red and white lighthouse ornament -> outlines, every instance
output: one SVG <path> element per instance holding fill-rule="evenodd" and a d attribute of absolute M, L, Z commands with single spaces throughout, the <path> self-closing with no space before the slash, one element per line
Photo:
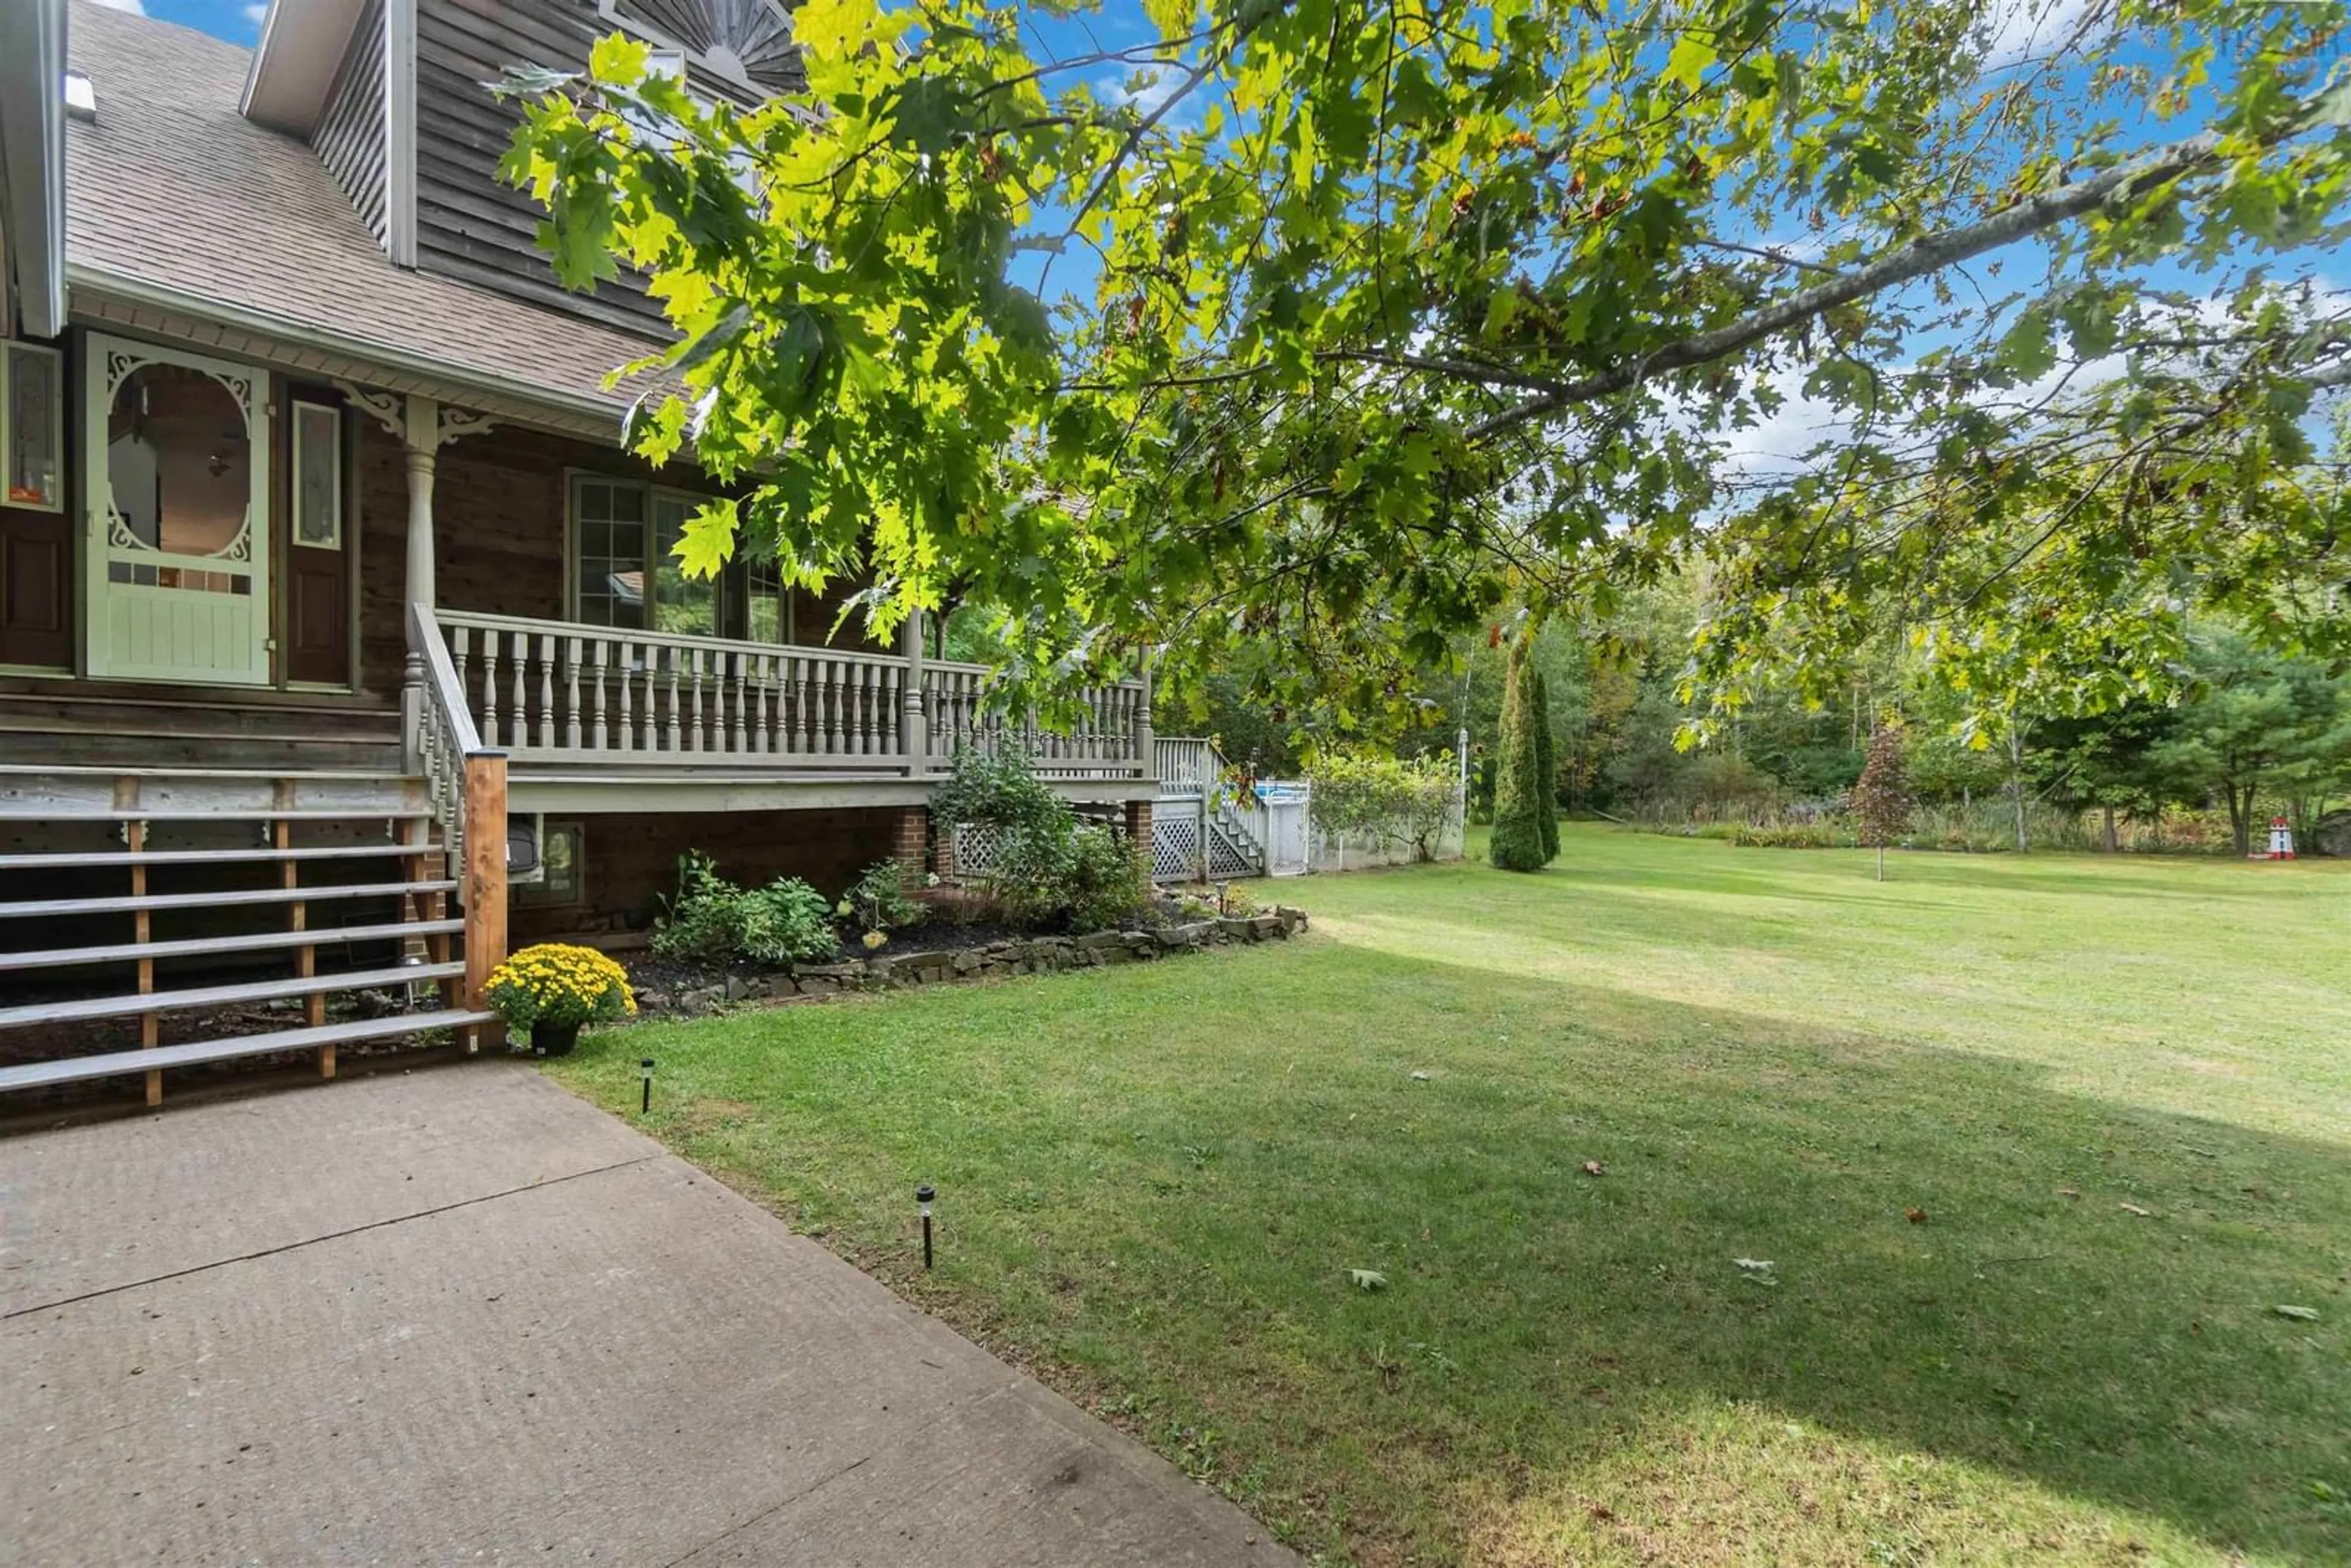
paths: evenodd
<path fill-rule="evenodd" d="M 2291 826 L 2285 817 L 2273 817 L 2270 831 L 2269 859 L 2273 861 L 2289 861 L 2296 858 Z"/>

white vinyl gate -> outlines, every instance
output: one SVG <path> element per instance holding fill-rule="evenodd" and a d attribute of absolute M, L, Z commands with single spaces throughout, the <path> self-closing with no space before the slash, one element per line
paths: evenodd
<path fill-rule="evenodd" d="M 1270 877 L 1304 874 L 1311 867 L 1310 822 L 1311 790 L 1303 781 L 1259 781 L 1255 790 L 1262 810 L 1266 873 Z"/>

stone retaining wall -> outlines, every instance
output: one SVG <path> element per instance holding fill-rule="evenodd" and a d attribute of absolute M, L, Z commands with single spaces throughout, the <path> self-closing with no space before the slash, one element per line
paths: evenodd
<path fill-rule="evenodd" d="M 1220 917 L 1148 930 L 1108 930 L 1078 936 L 1043 936 L 1002 940 L 967 948 L 879 955 L 831 964 L 797 964 L 779 970 L 726 976 L 726 981 L 674 994 L 647 991 L 640 998 L 648 1011 L 708 1012 L 731 1003 L 854 991 L 873 991 L 1146 961 L 1228 944 L 1283 939 L 1308 925 L 1304 910 L 1277 906 L 1256 915 Z"/>

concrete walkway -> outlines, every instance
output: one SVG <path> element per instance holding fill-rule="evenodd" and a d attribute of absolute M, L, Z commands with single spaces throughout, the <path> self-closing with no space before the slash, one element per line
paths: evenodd
<path fill-rule="evenodd" d="M 979 1565 L 1292 1563 L 1246 1515 L 653 1144 L 518 1064 L 487 1063 L 371 1078 L 0 1140 L 0 1562 L 10 1563 L 541 1563 Z"/>

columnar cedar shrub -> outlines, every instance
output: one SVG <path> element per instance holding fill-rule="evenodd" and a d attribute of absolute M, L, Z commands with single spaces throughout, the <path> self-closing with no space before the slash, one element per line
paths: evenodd
<path fill-rule="evenodd" d="M 1548 810 L 1539 771 L 1533 709 L 1533 688 L 1522 643 L 1513 643 L 1510 652 L 1499 730 L 1500 760 L 1489 852 L 1495 867 L 1531 873 L 1547 862 L 1541 816 Z"/>
<path fill-rule="evenodd" d="M 1902 730 L 1894 723 L 1881 723 L 1872 735 L 1866 760 L 1851 799 L 1859 841 L 1876 850 L 1877 879 L 1884 880 L 1884 847 L 1900 841 L 1908 831 L 1913 805 L 1904 775 Z"/>
<path fill-rule="evenodd" d="M 1557 859 L 1560 849 L 1557 812 L 1558 769 L 1555 737 L 1550 712 L 1547 678 L 1540 670 L 1533 674 L 1532 695 L 1533 737 L 1541 810 L 1539 816 L 1545 863 Z"/>

